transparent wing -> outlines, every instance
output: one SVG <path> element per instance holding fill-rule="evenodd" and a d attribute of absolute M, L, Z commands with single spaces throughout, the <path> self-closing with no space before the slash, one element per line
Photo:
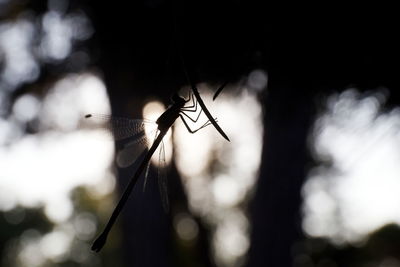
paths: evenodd
<path fill-rule="evenodd" d="M 166 167 L 165 152 L 164 143 L 162 142 L 160 147 L 159 156 L 158 177 L 158 182 L 161 199 L 163 207 L 165 212 L 169 212 L 169 202 L 167 184 Z"/>
<path fill-rule="evenodd" d="M 124 168 L 133 164 L 137 159 L 143 155 L 151 144 L 150 140 L 148 139 L 148 135 L 157 130 L 157 124 L 148 120 L 136 119 L 132 119 L 102 114 L 89 114 L 85 116 L 85 127 L 104 130 L 105 134 L 110 135 L 115 141 L 122 141 L 117 146 L 116 163 L 118 167 Z"/>
<path fill-rule="evenodd" d="M 147 165 L 144 178 L 143 188 L 143 192 L 145 191 L 146 183 L 147 185 L 147 180 L 148 176 L 151 163 L 151 159 L 150 159 L 147 164 Z M 154 141 L 157 137 L 157 131 L 154 138 Z"/>
<path fill-rule="evenodd" d="M 146 153 L 147 153 L 148 144 L 148 140 L 146 137 L 144 140 L 135 142 L 136 143 L 131 143 L 123 147 L 124 148 L 117 149 L 116 160 L 117 166 L 121 168 L 125 168 L 133 164 L 136 160 L 140 158 Z"/>
<path fill-rule="evenodd" d="M 151 121 L 143 119 L 132 119 L 120 117 L 116 117 L 111 115 L 99 114 L 88 114 L 85 116 L 86 126 L 94 128 L 103 129 L 112 135 L 115 140 L 122 140 L 127 138 L 140 140 L 146 133 L 147 130 L 151 128 L 157 127 L 155 123 Z"/>
<path fill-rule="evenodd" d="M 146 183 L 147 185 L 147 180 L 149 173 L 149 171 L 151 163 L 151 159 L 150 159 L 147 164 L 144 178 L 143 188 L 143 192 L 145 191 Z"/>

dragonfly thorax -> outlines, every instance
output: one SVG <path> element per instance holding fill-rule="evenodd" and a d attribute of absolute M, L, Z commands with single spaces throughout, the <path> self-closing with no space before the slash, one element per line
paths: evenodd
<path fill-rule="evenodd" d="M 171 97 L 171 99 L 172 103 L 177 104 L 185 104 L 186 102 L 187 101 L 176 93 L 174 93 Z"/>
<path fill-rule="evenodd" d="M 179 95 L 175 93 L 171 98 L 172 102 L 172 106 L 171 104 L 166 111 L 158 118 L 156 122 L 158 124 L 158 128 L 161 132 L 162 131 L 168 130 L 179 116 L 180 112 L 181 112 L 181 108 L 183 108 L 186 102 L 184 98 L 180 97 Z"/>

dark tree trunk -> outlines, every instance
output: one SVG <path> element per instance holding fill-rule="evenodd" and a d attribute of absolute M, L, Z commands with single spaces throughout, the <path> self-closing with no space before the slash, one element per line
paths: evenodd
<path fill-rule="evenodd" d="M 315 111 L 314 104 L 306 88 L 301 84 L 290 84 L 275 80 L 271 76 L 268 97 L 265 103 L 265 131 L 262 162 L 259 181 L 256 186 L 256 193 L 250 210 L 251 212 L 252 231 L 248 265 L 252 267 L 261 266 L 292 266 L 291 248 L 294 242 L 302 237 L 300 214 L 299 213 L 301 202 L 300 190 L 305 177 L 309 160 L 307 148 L 307 138 Z"/>

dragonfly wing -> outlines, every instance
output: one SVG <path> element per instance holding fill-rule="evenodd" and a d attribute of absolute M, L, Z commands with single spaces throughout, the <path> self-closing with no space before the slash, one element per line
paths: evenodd
<path fill-rule="evenodd" d="M 161 199 L 163 207 L 165 212 L 169 212 L 169 201 L 168 194 L 167 185 L 166 166 L 165 154 L 164 143 L 162 142 L 160 147 L 159 156 L 158 177 L 158 182 Z"/>
<path fill-rule="evenodd" d="M 151 166 L 151 160 L 149 160 L 147 164 L 147 165 L 144 178 L 143 189 L 143 193 L 145 190 L 145 188 L 147 183 L 147 179 L 149 174 L 150 164 Z"/>
<path fill-rule="evenodd" d="M 128 145 L 122 148 L 117 150 L 116 158 L 116 162 L 117 166 L 121 168 L 125 168 L 133 164 L 136 160 L 140 158 L 146 153 L 147 153 L 147 148 L 148 148 L 146 144 L 147 141 L 143 141 L 143 143 L 140 142 L 135 145 Z"/>
<path fill-rule="evenodd" d="M 118 141 L 129 138 L 133 140 L 135 139 L 139 139 L 150 129 L 152 130 L 157 127 L 156 123 L 152 122 L 148 120 L 140 119 L 131 119 L 127 118 L 119 117 L 103 114 L 89 114 L 85 116 L 85 125 L 93 128 L 102 129 L 111 134 L 114 139 Z"/>
<path fill-rule="evenodd" d="M 124 168 L 129 166 L 133 164 L 137 159 L 142 158 L 152 144 L 152 143 L 148 137 L 148 134 L 144 133 L 141 137 L 137 137 L 131 141 L 127 142 L 121 146 L 123 147 L 116 150 L 118 150 L 116 160 L 118 167 Z M 150 135 L 154 132 L 150 132 L 149 134 Z M 156 130 L 153 131 L 157 134 Z"/>
<path fill-rule="evenodd" d="M 116 161 L 117 166 L 123 168 L 127 167 L 131 165 L 146 152 L 146 150 L 151 144 L 147 136 L 157 129 L 157 124 L 148 120 L 136 119 L 132 119 L 102 114 L 89 114 L 85 116 L 85 126 L 97 129 L 102 129 L 115 140 L 118 141 Z"/>
<path fill-rule="evenodd" d="M 146 183 L 147 185 L 147 180 L 148 176 L 151 163 L 151 159 L 149 159 L 149 162 L 148 160 L 147 165 L 144 178 L 143 188 L 143 192 L 145 191 Z M 157 131 L 154 138 L 154 141 L 157 137 Z"/>

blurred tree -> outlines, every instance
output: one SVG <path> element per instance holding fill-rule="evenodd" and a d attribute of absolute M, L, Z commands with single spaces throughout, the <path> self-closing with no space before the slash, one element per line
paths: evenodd
<path fill-rule="evenodd" d="M 91 24 L 78 1 L 15 1 L 0 1 L 0 108 L 1 136 L 0 145 L 2 160 L 13 145 L 28 135 L 37 141 L 45 131 L 56 131 L 45 127 L 40 128 L 40 119 L 37 114 L 28 114 L 27 118 L 21 119 L 15 113 L 15 103 L 24 96 L 30 96 L 36 100 L 40 110 L 42 101 L 54 84 L 69 74 L 86 72 L 92 67 L 85 42 L 92 34 Z M 15 192 L 5 192 L 8 184 L 17 178 L 6 172 L 1 175 L 1 200 L 0 225 L 0 242 L 1 266 L 102 266 L 101 256 L 90 253 L 89 246 L 96 223 L 92 215 L 99 202 L 88 197 L 89 193 L 79 187 L 74 193 L 75 207 L 70 218 L 62 222 L 51 221 L 48 213 L 44 212 L 44 203 L 29 203 L 37 208 L 18 206 L 18 196 L 8 197 L 5 193 L 13 194 Z M 105 252 L 103 263 L 114 266 L 121 266 L 121 258 L 116 250 L 119 242 L 114 242 L 115 246 Z M 67 251 L 62 251 L 62 255 L 47 255 L 49 247 L 56 250 L 67 243 L 62 237 L 68 233 L 67 239 L 71 241 L 71 248 Z M 22 105 L 23 112 L 29 113 L 30 108 Z M 23 161 L 14 166 L 25 168 Z M 24 179 L 36 179 L 34 173 Z M 6 132 L 3 136 L 3 128 Z M 2 188 L 5 183 L 6 189 Z"/>
<path fill-rule="evenodd" d="M 101 52 L 100 60 L 115 112 L 138 115 L 144 100 L 143 95 L 156 95 L 164 99 L 185 82 L 177 54 L 183 53 L 198 81 L 235 81 L 255 68 L 267 69 L 269 78 L 268 95 L 264 103 L 266 128 L 260 177 L 251 211 L 253 227 L 250 253 L 248 257 L 248 266 L 291 266 L 293 260 L 291 252 L 293 244 L 302 237 L 300 211 L 301 199 L 300 195 L 302 183 L 312 162 L 307 151 L 307 136 L 316 114 L 316 96 L 355 85 L 364 91 L 379 86 L 396 87 L 394 70 L 390 66 L 399 59 L 393 57 L 396 50 L 393 32 L 395 24 L 390 16 L 370 21 L 370 15 L 375 17 L 378 11 L 374 10 L 369 14 L 341 7 L 334 9 L 321 8 L 315 11 L 284 7 L 273 8 L 260 1 L 235 2 L 229 1 L 140 1 L 128 4 L 112 5 L 108 3 L 92 4 L 94 21 L 97 32 L 96 44 Z M 133 252 L 141 246 L 127 240 L 130 256 L 137 258 L 130 263 L 169 266 L 166 253 L 150 258 Z M 130 219 L 125 231 L 140 244 L 147 240 L 167 242 L 168 237 L 159 233 L 154 236 L 138 237 L 140 226 Z M 209 259 L 203 258 L 199 266 L 213 265 Z M 394 98 L 399 96 L 393 91 Z"/>
<path fill-rule="evenodd" d="M 49 232 L 52 228 L 53 224 L 46 218 L 42 208 L 26 208 L 18 206 L 11 210 L 0 213 L 0 244 L 1 266 L 17 266 L 17 261 L 16 256 L 19 244 L 18 239 L 28 230 L 35 230 L 39 234 L 43 234 Z"/>
<path fill-rule="evenodd" d="M 397 71 L 391 67 L 398 63 L 397 22 L 394 15 L 373 6 L 370 13 L 360 11 L 361 7 L 353 10 L 346 6 L 326 9 L 313 6 L 306 12 L 296 7 L 273 8 L 260 1 L 182 1 L 145 0 L 132 2 L 114 3 L 99 1 L 69 1 L 69 9 L 83 8 L 93 22 L 95 34 L 88 45 L 93 65 L 101 67 L 110 96 L 113 113 L 139 117 L 143 105 L 147 99 L 156 96 L 164 100 L 186 82 L 177 54 L 182 53 L 188 63 L 188 69 L 197 81 L 236 81 L 256 68 L 267 69 L 269 80 L 267 97 L 263 101 L 266 127 L 261 171 L 251 211 L 253 225 L 251 246 L 248 258 L 248 266 L 293 266 L 293 244 L 302 239 L 300 211 L 301 199 L 300 192 L 308 167 L 312 165 L 307 149 L 307 136 L 315 116 L 316 96 L 355 85 L 364 90 L 384 85 L 390 89 L 392 104 L 399 104 Z M 143 195 L 138 192 L 133 194 L 142 201 L 132 201 L 126 209 L 123 225 L 125 257 L 129 266 L 214 266 L 209 251 L 209 232 L 199 220 L 201 238 L 193 251 L 201 251 L 191 259 L 182 254 L 189 253 L 173 241 L 170 223 L 160 210 L 146 208 L 159 202 L 157 191 Z M 36 83 L 27 83 L 20 85 L 20 90 L 13 91 L 11 99 L 30 91 L 40 91 L 68 71 L 73 72 L 85 68 L 86 64 L 70 69 L 78 61 L 68 57 L 67 64 L 58 61 L 41 63 L 41 71 Z M 11 1 L 6 9 L 1 10 L 2 19 L 12 18 L 26 10 L 32 10 L 36 14 L 42 14 L 48 6 L 44 1 Z M 182 208 L 187 209 L 186 200 L 176 172 L 173 168 L 170 177 L 173 202 L 181 202 Z M 128 173 L 120 172 L 122 177 Z"/>
<path fill-rule="evenodd" d="M 399 248 L 400 236 L 400 229 L 398 225 L 393 224 L 389 224 L 374 232 L 365 240 L 361 242 L 356 246 L 345 244 L 333 246 L 328 240 L 315 238 L 306 239 L 296 244 L 293 252 L 295 255 L 295 266 L 335 266 L 339 267 L 350 266 L 358 267 L 365 266 L 398 266 L 400 263 L 400 252 Z"/>

